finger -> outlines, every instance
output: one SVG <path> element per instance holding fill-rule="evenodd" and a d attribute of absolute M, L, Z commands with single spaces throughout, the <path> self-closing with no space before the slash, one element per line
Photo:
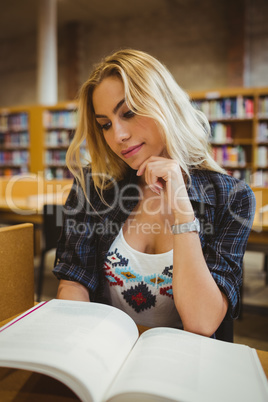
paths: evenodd
<path fill-rule="evenodd" d="M 159 195 L 162 190 L 163 190 L 163 186 L 160 180 L 161 180 L 160 175 L 161 177 L 163 167 L 159 166 L 158 165 L 158 164 L 154 162 L 150 162 L 146 164 L 145 173 L 145 180 L 151 190 Z"/>
<path fill-rule="evenodd" d="M 146 171 L 147 175 L 146 176 L 148 185 L 155 187 L 155 183 L 156 183 L 158 178 L 155 172 L 155 169 L 153 164 L 149 163 L 148 165 L 147 163 Z"/>
<path fill-rule="evenodd" d="M 149 160 L 149 158 L 143 162 L 140 166 L 136 174 L 138 175 L 136 176 L 140 176 L 144 174 L 147 164 Z"/>
<path fill-rule="evenodd" d="M 138 175 L 136 176 L 141 176 L 145 171 L 146 167 L 149 162 L 157 161 L 166 160 L 165 158 L 155 156 L 151 156 L 143 162 L 140 166 L 136 174 Z"/>

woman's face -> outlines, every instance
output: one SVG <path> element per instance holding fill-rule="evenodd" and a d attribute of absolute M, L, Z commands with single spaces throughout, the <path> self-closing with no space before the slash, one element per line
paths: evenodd
<path fill-rule="evenodd" d="M 165 144 L 158 128 L 154 120 L 148 117 L 138 116 L 129 109 L 125 101 L 125 95 L 123 83 L 118 77 L 111 76 L 103 80 L 95 89 L 93 93 L 93 103 L 96 119 L 102 130 L 105 140 L 114 153 L 123 160 L 133 169 L 137 170 L 142 163 L 151 156 L 159 156 L 163 154 L 165 150 Z"/>

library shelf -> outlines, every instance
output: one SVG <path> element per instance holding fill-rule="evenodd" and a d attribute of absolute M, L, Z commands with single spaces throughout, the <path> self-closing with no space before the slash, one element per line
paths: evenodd
<path fill-rule="evenodd" d="M 71 176 L 66 166 L 65 159 L 67 150 L 72 139 L 77 125 L 77 102 L 65 102 L 49 107 L 43 107 L 43 128 L 42 126 L 43 133 L 43 152 L 44 174 L 46 179 L 61 179 L 70 178 Z"/>
<path fill-rule="evenodd" d="M 9 107 L 7 108 L 0 108 L 0 176 L 10 176 L 17 174 L 28 173 L 30 170 L 30 134 L 31 130 L 30 113 L 28 107 Z"/>
<path fill-rule="evenodd" d="M 211 128 L 211 145 L 214 158 L 231 174 L 241 179 L 245 179 L 251 186 L 257 186 L 268 187 L 268 88 L 224 88 L 207 91 L 189 91 L 189 95 L 194 105 L 205 113 L 209 121 Z"/>
<path fill-rule="evenodd" d="M 237 177 L 246 180 L 253 186 L 259 186 L 268 187 L 268 87 L 264 88 L 225 88 L 206 91 L 188 91 L 189 95 L 194 105 L 200 109 L 207 115 L 211 128 L 211 147 L 213 155 L 226 170 Z M 68 147 L 73 136 L 77 125 L 77 101 L 72 101 L 58 103 L 53 106 L 38 105 L 7 108 L 0 109 L 0 175 L 11 175 L 24 172 L 37 173 L 42 170 L 46 179 L 62 179 L 70 177 L 70 174 L 65 166 L 65 158 Z M 7 116 L 14 116 L 7 130 L 3 129 L 8 118 Z M 24 116 L 24 124 L 20 125 L 16 116 Z M 23 157 L 25 162 L 21 163 Z M 84 154 L 85 149 L 81 149 Z"/>

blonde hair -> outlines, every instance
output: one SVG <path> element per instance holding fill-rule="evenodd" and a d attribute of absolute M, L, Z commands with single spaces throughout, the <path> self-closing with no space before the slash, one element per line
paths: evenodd
<path fill-rule="evenodd" d="M 226 173 L 212 158 L 209 145 L 210 128 L 207 118 L 202 112 L 195 109 L 191 103 L 188 95 L 181 89 L 167 69 L 155 58 L 144 52 L 130 49 L 120 50 L 104 59 L 94 70 L 80 89 L 78 110 L 79 118 L 78 126 L 75 135 L 67 153 L 66 162 L 69 169 L 81 185 L 85 193 L 84 174 L 80 149 L 82 143 L 86 140 L 91 159 L 90 165 L 94 183 L 96 189 L 102 192 L 109 184 L 106 177 L 111 176 L 117 181 L 122 179 L 125 175 L 128 167 L 107 145 L 101 130 L 95 118 L 92 97 L 94 89 L 106 78 L 110 76 L 117 76 L 122 80 L 125 92 L 125 100 L 129 108 L 136 114 L 152 118 L 157 124 L 164 138 L 168 155 L 173 159 L 178 161 L 183 170 L 190 179 L 190 169 L 206 169 Z"/>

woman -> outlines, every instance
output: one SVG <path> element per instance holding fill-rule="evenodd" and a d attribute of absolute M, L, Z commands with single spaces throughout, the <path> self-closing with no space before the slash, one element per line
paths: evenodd
<path fill-rule="evenodd" d="M 67 165 L 75 177 L 75 181 L 66 204 L 64 226 L 57 250 L 57 258 L 54 272 L 60 280 L 57 298 L 80 300 L 102 300 L 126 311 L 138 324 L 150 326 L 172 326 L 208 336 L 214 334 L 226 315 L 235 318 L 239 312 L 242 261 L 254 214 L 255 204 L 254 195 L 248 186 L 227 175 L 211 157 L 208 145 L 210 131 L 206 117 L 192 106 L 188 97 L 176 83 L 171 75 L 159 61 L 145 53 L 133 50 L 122 50 L 106 58 L 93 72 L 81 89 L 79 104 L 79 125 L 67 155 Z M 85 139 L 91 156 L 91 162 L 86 168 L 81 165 L 80 148 Z"/>

